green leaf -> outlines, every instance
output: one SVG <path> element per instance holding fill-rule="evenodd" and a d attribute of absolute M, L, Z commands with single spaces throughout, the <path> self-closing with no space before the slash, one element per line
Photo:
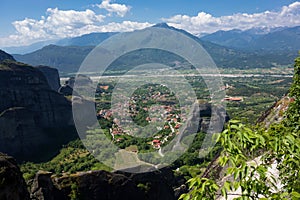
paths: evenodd
<path fill-rule="evenodd" d="M 226 181 L 224 184 L 224 189 L 225 187 L 226 191 L 230 191 L 230 182 Z"/>
<path fill-rule="evenodd" d="M 291 196 L 294 198 L 300 199 L 300 194 L 299 193 L 294 191 L 295 192 L 291 192 Z"/>
<path fill-rule="evenodd" d="M 227 193 L 225 188 L 222 188 L 221 191 L 222 196 L 226 198 L 224 199 L 227 199 Z"/>
<path fill-rule="evenodd" d="M 241 121 L 235 120 L 230 120 L 230 124 L 239 124 L 240 122 Z"/>

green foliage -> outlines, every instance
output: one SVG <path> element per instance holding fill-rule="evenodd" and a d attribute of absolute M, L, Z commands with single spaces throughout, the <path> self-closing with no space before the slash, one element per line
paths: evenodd
<path fill-rule="evenodd" d="M 151 187 L 151 183 L 149 183 L 147 182 L 146 184 L 140 183 L 137 185 L 138 188 L 144 192 L 147 193 L 150 191 Z"/>
<path fill-rule="evenodd" d="M 226 179 L 229 180 L 218 184 L 216 180 L 211 180 L 206 178 L 196 177 L 189 180 L 190 193 L 181 195 L 180 199 L 215 199 L 217 195 L 221 195 L 227 198 L 227 195 L 240 189 L 240 194 L 234 199 L 281 199 L 300 199 L 300 175 L 299 171 L 300 161 L 300 139 L 299 135 L 300 115 L 300 57 L 295 60 L 295 73 L 292 85 L 290 91 L 290 95 L 294 98 L 294 102 L 291 103 L 285 115 L 285 119 L 280 124 L 273 124 L 267 131 L 263 128 L 249 128 L 237 121 L 230 121 L 227 127 L 219 136 L 218 141 L 221 145 L 223 149 L 217 162 L 220 166 L 224 167 Z M 274 174 L 270 173 L 271 167 L 275 166 L 279 173 L 279 178 Z M 278 188 L 279 184 L 283 186 Z"/>
<path fill-rule="evenodd" d="M 197 177 L 195 178 L 189 179 L 188 181 L 190 192 L 189 194 L 185 194 L 181 195 L 179 199 L 188 200 L 188 199 L 201 200 L 207 200 L 216 199 L 216 193 L 219 189 L 219 186 L 212 180 L 205 178 L 200 179 Z"/>
<path fill-rule="evenodd" d="M 295 97 L 298 101 L 299 100 L 300 94 L 300 57 L 298 57 L 295 59 L 294 72 L 293 83 L 290 89 L 290 95 Z M 300 55 L 300 52 L 299 53 Z"/>
<path fill-rule="evenodd" d="M 282 199 L 295 198 L 300 193 L 299 186 L 300 177 L 298 172 L 300 163 L 300 140 L 291 132 L 286 132 L 289 128 L 284 127 L 280 124 L 267 131 L 259 129 L 254 131 L 248 128 L 236 121 L 231 121 L 226 129 L 220 134 L 218 141 L 223 148 L 221 155 L 218 160 L 219 165 L 226 167 L 225 176 L 232 177 L 233 181 L 226 181 L 220 185 L 220 189 L 215 191 L 211 190 L 212 185 L 217 185 L 216 180 L 208 180 L 205 178 L 196 177 L 188 181 L 191 189 L 190 193 L 182 196 L 188 199 L 196 198 L 198 199 L 210 197 L 216 197 L 214 195 L 221 195 L 227 198 L 227 194 L 236 191 L 239 187 L 241 190 L 241 196 L 236 199 L 259 199 L 263 197 L 267 199 Z M 277 180 L 278 178 L 268 172 L 273 161 L 277 161 L 277 168 L 280 174 L 280 180 L 283 185 L 282 189 L 277 190 Z M 207 183 L 206 185 L 201 183 Z M 262 154 L 262 156 L 257 155 Z"/>
<path fill-rule="evenodd" d="M 289 109 L 287 113 L 287 120 L 285 121 L 285 125 L 288 126 L 292 126 L 296 128 L 294 131 L 299 131 L 299 126 L 296 126 L 299 124 L 300 120 L 300 57 L 299 57 L 295 59 L 294 71 L 293 82 L 291 86 L 289 95 L 294 98 L 294 102 L 293 102 L 289 105 Z"/>
<path fill-rule="evenodd" d="M 80 196 L 80 194 L 78 190 L 78 185 L 76 183 L 72 183 L 71 187 L 71 191 L 69 195 L 70 199 L 73 200 L 78 200 Z"/>
<path fill-rule="evenodd" d="M 81 141 L 78 139 L 71 142 L 63 148 L 61 150 L 59 154 L 51 160 L 47 162 L 41 163 L 36 163 L 28 162 L 21 165 L 21 170 L 23 173 L 24 180 L 28 180 L 32 179 L 39 170 L 50 171 L 57 175 L 61 175 L 63 173 L 75 173 L 80 171 L 99 170 L 103 170 L 110 171 L 111 169 L 98 161 L 97 159 L 86 150 Z"/>

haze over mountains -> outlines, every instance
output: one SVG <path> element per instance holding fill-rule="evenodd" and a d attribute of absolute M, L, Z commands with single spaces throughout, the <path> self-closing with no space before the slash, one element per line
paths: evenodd
<path fill-rule="evenodd" d="M 166 28 L 180 32 L 198 41 L 207 51 L 211 55 L 218 67 L 227 68 L 267 68 L 280 65 L 286 65 L 293 63 L 293 59 L 297 56 L 300 45 L 300 27 L 268 29 L 251 29 L 244 31 L 239 30 L 223 31 L 219 31 L 199 38 L 185 31 L 171 27 L 164 23 L 155 25 L 157 27 Z M 77 71 L 81 63 L 92 49 L 106 39 L 117 33 L 93 33 L 73 38 L 69 38 L 57 41 L 47 46 L 43 46 L 42 48 L 27 54 L 14 54 L 14 58 L 19 61 L 33 65 L 45 65 L 55 67 L 62 73 L 73 73 Z M 31 47 L 36 47 L 34 43 Z"/>

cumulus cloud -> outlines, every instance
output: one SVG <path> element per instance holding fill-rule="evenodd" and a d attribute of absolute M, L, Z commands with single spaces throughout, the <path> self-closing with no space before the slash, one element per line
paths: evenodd
<path fill-rule="evenodd" d="M 131 31 L 145 28 L 152 25 L 152 24 L 146 22 L 142 23 L 138 22 L 126 21 L 119 23 L 114 23 L 103 24 L 105 16 L 100 14 L 97 14 L 93 11 L 88 9 L 84 11 L 66 10 L 60 10 L 57 8 L 48 8 L 46 14 L 46 16 L 42 16 L 39 20 L 27 18 L 21 21 L 17 21 L 13 22 L 13 26 L 14 26 L 16 30 L 16 34 L 11 35 L 5 38 L 0 38 L 0 46 L 4 47 L 9 46 L 27 45 L 34 42 L 70 37 L 74 37 L 93 32 L 116 32 Z"/>
<path fill-rule="evenodd" d="M 8 36 L 7 38 L 0 38 L 0 46 L 6 46 L 12 43 L 15 45 L 25 45 L 30 43 L 34 41 L 38 41 L 68 37 L 78 36 L 79 35 L 84 34 L 85 27 L 103 22 L 105 15 L 98 15 L 93 11 L 88 9 L 84 11 L 66 10 L 60 10 L 57 8 L 48 8 L 46 14 L 48 15 L 42 17 L 38 20 L 26 18 L 21 21 L 17 21 L 13 22 L 13 26 L 14 26 L 16 30 L 16 34 Z"/>
<path fill-rule="evenodd" d="M 283 6 L 279 11 L 265 11 L 265 12 L 249 14 L 245 13 L 239 13 L 227 16 L 215 17 L 210 14 L 203 12 L 199 12 L 197 16 L 180 15 L 176 15 L 169 18 L 163 18 L 162 20 L 166 22 L 170 25 L 178 28 L 186 30 L 193 34 L 200 35 L 204 33 L 211 33 L 220 30 L 224 30 L 239 29 L 244 30 L 256 27 L 269 28 L 273 28 L 283 26 L 293 26 L 300 25 L 300 2 L 295 2 L 287 6 Z"/>
<path fill-rule="evenodd" d="M 86 28 L 89 28 L 85 31 L 90 32 L 129 32 L 131 31 L 143 29 L 153 25 L 155 25 L 147 22 L 142 23 L 140 22 L 128 21 L 124 21 L 120 23 L 112 22 L 105 25 L 99 26 L 91 26 Z"/>
<path fill-rule="evenodd" d="M 110 16 L 112 13 L 116 13 L 118 16 L 123 17 L 125 16 L 127 12 L 131 9 L 131 7 L 124 4 L 111 3 L 110 4 L 111 0 L 103 0 L 101 4 L 97 5 L 100 8 L 107 10 L 109 13 Z"/>
<path fill-rule="evenodd" d="M 16 30 L 16 33 L 4 38 L 0 38 L 0 47 L 27 45 L 35 42 L 70 37 L 74 37 L 93 32 L 118 32 L 131 31 L 148 27 L 154 24 L 146 22 L 142 22 L 124 21 L 119 23 L 113 22 L 104 24 L 105 16 L 89 9 L 83 11 L 67 10 L 61 10 L 57 8 L 48 8 L 45 16 L 43 16 L 39 19 L 35 19 L 25 18 L 24 20 L 12 22 Z M 293 26 L 300 25 L 300 2 L 295 2 L 287 6 L 283 6 L 280 10 L 274 11 L 268 11 L 257 13 L 238 13 L 226 16 L 216 17 L 204 12 L 199 12 L 197 16 L 177 15 L 162 20 L 172 26 L 186 30 L 194 34 L 199 35 L 203 33 L 211 33 L 220 30 L 242 29 L 243 30 L 255 27 L 271 28 L 283 26 Z M 99 6 L 111 13 L 115 13 L 119 16 L 124 16 L 130 10 L 129 6 L 113 3 L 109 0 L 103 0 Z"/>

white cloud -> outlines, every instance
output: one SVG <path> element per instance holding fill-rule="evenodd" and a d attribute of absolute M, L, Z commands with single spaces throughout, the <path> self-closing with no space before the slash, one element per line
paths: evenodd
<path fill-rule="evenodd" d="M 287 6 L 283 6 L 280 11 L 267 11 L 259 13 L 248 14 L 246 13 L 239 13 L 227 16 L 215 17 L 210 14 L 203 12 L 199 12 L 197 16 L 180 15 L 176 15 L 169 18 L 165 18 L 162 20 L 168 23 L 168 24 L 177 28 L 183 29 L 197 35 L 201 35 L 203 33 L 211 33 L 220 30 L 224 30 L 239 29 L 243 30 L 258 27 L 271 28 L 283 26 L 295 26 L 300 25 L 300 2 L 295 2 Z"/>
<path fill-rule="evenodd" d="M 153 25 L 155 25 L 147 22 L 142 23 L 140 22 L 128 21 L 124 21 L 120 23 L 112 22 L 105 25 L 99 26 L 92 26 L 86 27 L 86 32 L 126 32 L 143 29 Z"/>
<path fill-rule="evenodd" d="M 148 27 L 154 24 L 146 22 L 142 22 L 124 21 L 119 23 L 113 22 L 106 24 L 104 22 L 105 16 L 94 12 L 93 10 L 87 9 L 83 11 L 67 10 L 60 10 L 57 8 L 48 8 L 45 16 L 43 16 L 39 19 L 35 19 L 25 18 L 24 20 L 12 22 L 16 30 L 16 33 L 4 38 L 0 38 L 0 47 L 28 45 L 34 42 L 78 36 L 94 32 L 120 32 L 131 31 Z M 163 20 L 172 26 L 186 30 L 194 34 L 211 33 L 220 30 L 242 29 L 243 30 L 255 27 L 259 27 L 270 28 L 284 26 L 293 26 L 300 25 L 300 2 L 295 2 L 287 6 L 283 6 L 279 11 L 268 11 L 250 14 L 244 13 L 239 13 L 226 16 L 216 17 L 204 12 L 199 12 L 197 16 L 177 15 Z M 110 0 L 104 0 L 99 6 L 101 5 L 111 13 L 115 13 L 120 16 L 124 16 L 129 11 L 130 7 L 123 5 L 110 3 Z"/>
<path fill-rule="evenodd" d="M 7 38 L 0 38 L 0 46 L 17 45 L 25 45 L 35 41 L 40 41 L 44 40 L 55 39 L 65 37 L 71 37 L 83 34 L 81 32 L 84 27 L 102 22 L 106 16 L 101 15 L 97 15 L 94 11 L 88 9 L 84 11 L 66 10 L 60 10 L 56 8 L 47 8 L 47 17 L 43 16 L 38 20 L 26 18 L 21 21 L 16 21 L 12 23 L 16 30 L 16 34 L 8 36 Z"/>
<path fill-rule="evenodd" d="M 107 10 L 109 13 L 110 16 L 112 13 L 116 13 L 118 16 L 123 17 L 125 16 L 127 12 L 130 12 L 128 11 L 132 8 L 129 6 L 124 5 L 126 4 L 109 3 L 112 1 L 110 0 L 104 0 L 101 2 L 103 3 L 96 5 L 100 8 Z"/>
<path fill-rule="evenodd" d="M 3 47 L 11 46 L 28 45 L 34 42 L 70 37 L 74 37 L 93 32 L 116 32 L 131 31 L 145 28 L 152 25 L 152 24 L 145 22 L 144 23 L 128 21 L 124 21 L 120 23 L 116 23 L 112 22 L 105 25 L 103 23 L 105 16 L 103 15 L 97 14 L 93 11 L 88 9 L 84 11 L 66 10 L 60 10 L 56 8 L 48 8 L 46 14 L 46 16 L 42 16 L 39 20 L 27 18 L 21 21 L 17 21 L 13 22 L 13 26 L 14 26 L 16 30 L 16 34 L 11 35 L 5 38 L 0 38 L 0 46 Z"/>

